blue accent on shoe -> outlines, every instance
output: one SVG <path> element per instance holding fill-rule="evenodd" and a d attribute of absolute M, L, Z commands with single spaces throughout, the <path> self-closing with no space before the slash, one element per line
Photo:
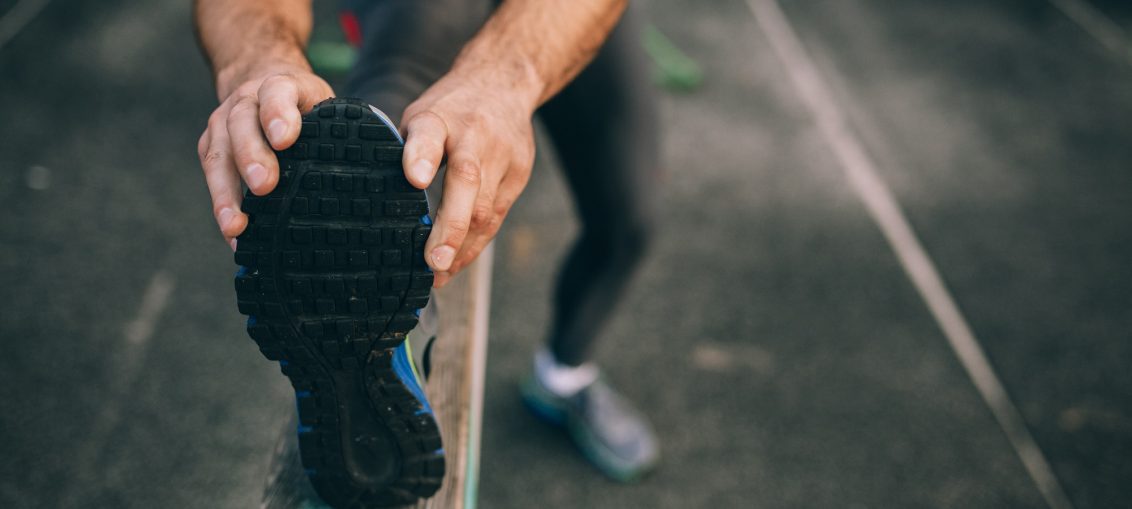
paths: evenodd
<path fill-rule="evenodd" d="M 561 410 L 552 408 L 540 401 L 536 401 L 528 398 L 523 398 L 523 402 L 532 413 L 538 418 L 550 424 L 560 426 L 565 424 L 565 416 Z"/>
<path fill-rule="evenodd" d="M 433 224 L 431 218 L 427 214 L 422 216 L 421 215 L 420 221 L 422 224 L 427 225 L 431 225 Z"/>
<path fill-rule="evenodd" d="M 442 448 L 440 448 L 433 452 L 434 455 L 438 455 L 442 456 L 445 454 L 445 450 Z"/>
<path fill-rule="evenodd" d="M 300 425 L 298 427 L 298 433 L 300 434 L 309 433 L 313 432 L 313 427 L 310 426 Z"/>
<path fill-rule="evenodd" d="M 310 391 L 297 391 L 296 394 L 296 398 L 300 399 L 310 397 L 311 395 Z"/>
<path fill-rule="evenodd" d="M 242 266 L 239 266 L 235 275 L 238 277 L 246 275 L 248 272 L 248 268 L 244 266 L 240 265 Z"/>
<path fill-rule="evenodd" d="M 421 403 L 423 413 L 432 414 L 433 412 L 422 387 L 417 379 L 412 366 L 412 361 L 409 357 L 407 350 L 403 342 L 394 352 L 392 365 L 394 372 L 401 380 L 414 396 Z M 421 411 L 416 415 L 422 415 Z"/>
<path fill-rule="evenodd" d="M 289 365 L 289 362 L 285 360 L 280 360 L 279 363 L 280 367 L 284 367 Z"/>
<path fill-rule="evenodd" d="M 414 315 L 419 318 L 421 314 L 421 308 L 420 310 L 419 308 L 414 310 Z"/>
<path fill-rule="evenodd" d="M 251 326 L 255 325 L 257 322 L 255 316 L 249 315 L 246 322 L 246 326 L 250 327 Z"/>

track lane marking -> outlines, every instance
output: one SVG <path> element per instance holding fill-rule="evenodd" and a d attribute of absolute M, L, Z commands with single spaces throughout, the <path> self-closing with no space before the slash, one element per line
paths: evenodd
<path fill-rule="evenodd" d="M 1042 452 L 990 363 L 982 347 L 943 281 L 935 265 L 920 242 L 892 193 L 877 171 L 876 166 L 860 141 L 850 129 L 843 113 L 775 0 L 745 0 L 796 88 L 798 95 L 811 114 L 856 192 L 896 255 L 900 264 L 924 301 L 978 392 L 991 411 L 1047 504 L 1054 509 L 1070 509 L 1072 505 Z"/>
<path fill-rule="evenodd" d="M 51 0 L 20 0 L 6 13 L 0 19 L 0 51 L 13 39 L 47 6 Z"/>
<path fill-rule="evenodd" d="M 1081 0 L 1049 0 L 1049 2 L 1104 47 L 1120 56 L 1128 63 L 1132 63 L 1132 50 L 1129 46 L 1126 33 L 1122 28 L 1106 15 L 1091 5 Z"/>
<path fill-rule="evenodd" d="M 134 318 L 123 327 L 123 343 L 119 350 L 111 354 L 111 372 L 104 392 L 106 404 L 100 407 L 88 427 L 89 433 L 79 441 L 72 459 L 73 478 L 63 497 L 63 507 L 77 507 L 82 505 L 81 498 L 89 494 L 90 489 L 102 489 L 98 483 L 101 473 L 100 457 L 106 447 L 108 440 L 122 419 L 122 412 L 127 400 L 127 392 L 137 379 L 160 316 L 168 305 L 175 286 L 175 279 L 166 269 L 159 269 L 149 280 Z"/>
<path fill-rule="evenodd" d="M 167 305 L 174 286 L 174 280 L 168 272 L 161 270 L 154 274 L 149 283 L 143 297 L 141 305 L 134 320 L 129 323 L 124 330 L 127 341 L 134 345 L 145 343 L 152 337 L 157 320 Z"/>

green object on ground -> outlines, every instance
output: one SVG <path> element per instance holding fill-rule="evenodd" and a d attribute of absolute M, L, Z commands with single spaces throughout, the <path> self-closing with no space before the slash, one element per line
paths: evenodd
<path fill-rule="evenodd" d="M 654 26 L 650 24 L 644 28 L 643 43 L 645 49 L 656 65 L 654 78 L 659 85 L 669 90 L 686 92 L 693 90 L 699 86 L 703 79 L 703 73 L 698 63 L 683 52 L 669 39 Z"/>
<path fill-rule="evenodd" d="M 357 50 L 350 45 L 344 42 L 314 41 L 308 46 L 307 55 L 313 69 L 318 73 L 345 73 L 352 67 L 357 58 Z"/>

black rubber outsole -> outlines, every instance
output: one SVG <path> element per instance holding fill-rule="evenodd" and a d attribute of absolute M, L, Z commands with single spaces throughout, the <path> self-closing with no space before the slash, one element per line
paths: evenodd
<path fill-rule="evenodd" d="M 429 408 L 414 395 L 403 364 L 394 368 L 394 353 L 417 322 L 417 311 L 426 305 L 433 279 L 421 252 L 431 229 L 427 222 L 428 206 L 424 192 L 411 186 L 402 173 L 402 144 L 395 131 L 362 101 L 338 98 L 325 100 L 303 117 L 301 136 L 292 148 L 279 152 L 280 182 L 268 196 L 245 195 L 242 210 L 249 215 L 249 226 L 238 239 L 235 260 L 242 268 L 235 281 L 240 312 L 249 316 L 248 332 L 268 359 L 277 360 L 295 388 L 299 413 L 299 445 L 303 464 L 319 496 L 336 507 L 384 507 L 408 504 L 437 492 L 444 474 L 444 460 L 439 430 Z"/>

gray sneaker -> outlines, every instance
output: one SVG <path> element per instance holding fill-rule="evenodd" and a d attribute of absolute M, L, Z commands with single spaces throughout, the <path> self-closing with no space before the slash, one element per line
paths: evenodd
<path fill-rule="evenodd" d="M 552 393 L 532 375 L 520 387 L 522 398 L 527 407 L 540 418 L 565 429 L 588 460 L 609 477 L 621 482 L 632 482 L 654 468 L 659 459 L 659 450 L 655 434 L 645 417 L 624 398 L 618 394 L 600 377 L 596 381 L 572 396 L 564 398 Z"/>

